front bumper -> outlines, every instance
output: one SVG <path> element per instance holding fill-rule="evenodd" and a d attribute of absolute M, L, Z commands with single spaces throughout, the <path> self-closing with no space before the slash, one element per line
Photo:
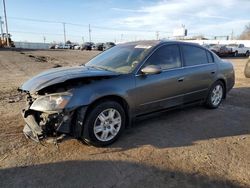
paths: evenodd
<path fill-rule="evenodd" d="M 43 134 L 40 134 L 36 132 L 27 124 L 24 126 L 23 132 L 26 138 L 28 138 L 34 140 L 35 142 L 39 142 L 40 138 L 41 140 L 43 136 Z"/>
<path fill-rule="evenodd" d="M 60 135 L 61 134 L 68 134 L 75 137 L 76 138 L 80 138 L 82 134 L 83 128 L 83 124 L 87 108 L 87 106 L 83 106 L 74 110 L 55 113 L 56 114 L 47 114 L 44 112 L 39 112 L 28 109 L 22 111 L 22 115 L 24 119 L 26 124 L 24 127 L 23 132 L 26 137 L 35 141 L 38 142 L 42 139 L 49 137 L 56 137 Z"/>
<path fill-rule="evenodd" d="M 37 142 L 44 137 L 42 128 L 39 126 L 35 120 L 34 116 L 33 115 L 29 115 L 26 117 L 25 118 L 24 113 L 22 113 L 24 119 L 26 123 L 26 125 L 24 127 L 23 132 L 27 139 L 28 138 L 29 138 Z"/>
<path fill-rule="evenodd" d="M 37 142 L 41 141 L 40 140 L 49 136 L 58 136 L 58 133 L 70 133 L 71 131 L 71 124 L 72 120 L 73 112 L 65 113 L 61 112 L 60 114 L 59 112 L 54 114 L 47 114 L 42 112 L 38 112 L 30 110 L 23 110 L 22 115 L 24 119 L 26 124 L 24 127 L 23 132 L 26 137 L 31 139 Z"/>
<path fill-rule="evenodd" d="M 83 128 L 83 124 L 85 116 L 86 111 L 88 106 L 80 106 L 65 108 L 59 111 L 48 111 L 48 112 L 30 109 L 33 103 L 37 98 L 32 96 L 26 91 L 27 96 L 26 100 L 26 106 L 22 111 L 22 115 L 24 119 L 25 123 L 24 127 L 23 132 L 26 137 L 38 142 L 42 139 L 49 137 L 60 137 L 61 134 L 68 134 L 76 138 L 80 138 L 82 134 Z"/>

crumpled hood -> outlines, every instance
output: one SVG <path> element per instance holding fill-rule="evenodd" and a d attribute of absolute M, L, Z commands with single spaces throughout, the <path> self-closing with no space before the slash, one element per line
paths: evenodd
<path fill-rule="evenodd" d="M 68 80 L 73 79 L 88 77 L 108 76 L 112 76 L 117 75 L 119 74 L 114 72 L 104 70 L 96 69 L 84 66 L 75 66 L 73 67 L 69 67 L 57 68 L 51 69 L 47 71 L 41 73 L 27 81 L 22 85 L 20 89 L 24 91 L 27 91 L 31 93 L 35 93 L 35 92 L 52 85 L 64 82 Z"/>

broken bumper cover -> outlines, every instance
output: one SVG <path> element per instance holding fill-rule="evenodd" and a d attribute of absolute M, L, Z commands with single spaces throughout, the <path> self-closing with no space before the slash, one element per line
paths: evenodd
<path fill-rule="evenodd" d="M 26 123 L 26 125 L 24 127 L 23 132 L 27 139 L 28 138 L 29 138 L 37 142 L 44 137 L 43 135 L 43 131 L 41 127 L 39 126 L 35 120 L 34 116 L 33 115 L 29 115 L 26 117 L 25 118 L 24 113 L 22 113 L 24 119 Z"/>
<path fill-rule="evenodd" d="M 22 115 L 26 123 L 24 127 L 23 132 L 26 137 L 35 141 L 38 142 L 42 139 L 49 137 L 56 137 L 60 135 L 61 134 L 70 134 L 70 135 L 75 137 L 76 138 L 80 138 L 83 129 L 83 125 L 82 123 L 85 116 L 86 111 L 87 107 L 85 106 L 78 109 L 73 110 L 65 112 L 60 112 L 53 114 L 49 114 L 49 115 L 44 112 L 39 112 L 27 110 L 23 110 Z M 39 117 L 46 116 L 46 120 L 37 120 L 37 113 L 39 113 Z"/>

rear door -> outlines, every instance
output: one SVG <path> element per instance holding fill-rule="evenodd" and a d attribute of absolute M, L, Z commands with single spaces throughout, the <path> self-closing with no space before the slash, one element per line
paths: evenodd
<path fill-rule="evenodd" d="M 195 45 L 183 44 L 181 46 L 184 64 L 184 79 L 183 83 L 185 83 L 183 87 L 184 93 L 185 93 L 183 99 L 184 103 L 188 103 L 197 101 L 205 98 L 212 83 L 214 82 L 217 71 L 217 66 L 214 62 L 213 56 L 210 52 L 203 48 Z"/>

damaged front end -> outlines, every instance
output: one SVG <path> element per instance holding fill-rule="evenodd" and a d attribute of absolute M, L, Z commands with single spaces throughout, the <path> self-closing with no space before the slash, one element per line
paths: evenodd
<path fill-rule="evenodd" d="M 67 133 L 67 134 L 72 132 L 71 127 L 72 120 L 74 115 L 74 109 L 69 109 L 65 108 L 72 96 L 71 92 L 56 93 L 43 95 L 34 94 L 32 95 L 26 91 L 27 95 L 27 103 L 26 108 L 22 110 L 22 114 L 26 124 L 23 130 L 26 137 L 31 139 L 37 142 L 42 139 L 51 136 L 55 137 L 58 136 L 58 133 Z"/>
<path fill-rule="evenodd" d="M 76 138 L 80 138 L 82 133 L 85 114 L 92 93 L 90 89 L 86 89 L 83 93 L 83 86 L 87 86 L 100 80 L 106 79 L 120 75 L 116 73 L 109 71 L 82 66 L 76 66 L 74 67 L 65 67 L 53 69 L 41 73 L 27 81 L 18 89 L 21 92 L 26 94 L 27 98 L 27 106 L 23 109 L 22 114 L 26 123 L 23 131 L 26 136 L 36 141 L 51 136 L 56 137 L 61 135 L 58 134 L 70 134 Z"/>

